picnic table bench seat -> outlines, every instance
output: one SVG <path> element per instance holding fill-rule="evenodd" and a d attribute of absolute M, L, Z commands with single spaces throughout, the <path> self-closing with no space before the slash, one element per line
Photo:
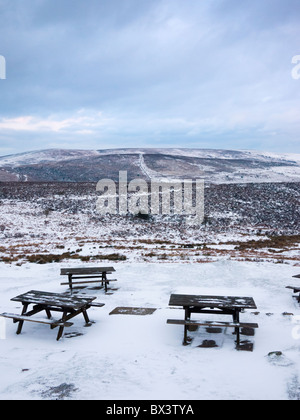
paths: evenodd
<path fill-rule="evenodd" d="M 94 307 L 102 307 L 106 304 L 103 303 L 93 302 L 89 304 L 89 306 Z"/>
<path fill-rule="evenodd" d="M 0 314 L 1 318 L 2 317 L 13 319 L 14 322 L 25 321 L 34 322 L 44 324 L 48 324 L 53 327 L 52 328 L 60 326 L 66 327 L 70 327 L 74 324 L 70 322 L 64 322 L 60 320 L 56 320 L 40 318 L 32 318 L 29 316 L 16 314 L 8 313 L 4 313 Z"/>
<path fill-rule="evenodd" d="M 201 321 L 189 320 L 185 320 L 179 319 L 181 320 L 173 319 L 168 319 L 167 322 L 169 324 L 181 325 L 194 326 L 203 326 L 218 327 L 222 327 L 243 328 L 259 328 L 258 324 L 256 323 L 227 322 L 219 321 Z"/>
<path fill-rule="evenodd" d="M 237 348 L 240 344 L 240 328 L 254 329 L 259 328 L 258 324 L 256 323 L 233 322 L 213 321 L 198 321 L 192 320 L 172 319 L 168 319 L 167 322 L 168 324 L 177 325 L 182 325 L 185 327 L 184 338 L 183 344 L 187 344 L 187 328 L 191 326 L 201 326 L 214 327 L 231 328 L 235 328 Z"/>
<path fill-rule="evenodd" d="M 80 281 L 76 282 L 72 281 L 72 286 L 78 284 L 82 284 L 95 283 L 99 283 L 99 278 L 98 280 L 86 281 Z M 116 279 L 106 279 L 102 282 L 105 283 L 109 284 L 109 282 L 116 281 L 118 280 Z M 69 285 L 69 282 L 62 282 L 61 285 Z M 73 277 L 72 280 L 75 279 L 79 279 L 83 277 Z M 91 278 L 90 276 L 89 278 Z"/>

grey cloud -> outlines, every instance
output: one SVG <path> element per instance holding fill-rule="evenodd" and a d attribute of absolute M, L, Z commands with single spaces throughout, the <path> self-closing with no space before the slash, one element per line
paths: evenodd
<path fill-rule="evenodd" d="M 114 120 L 87 140 L 92 144 L 97 138 L 100 143 L 105 135 L 110 142 L 159 141 L 170 144 L 182 141 L 190 144 L 211 142 L 219 147 L 224 142 L 238 145 L 238 137 L 243 147 L 276 142 L 278 148 L 284 136 L 290 137 L 290 147 L 294 147 L 298 128 L 292 111 L 299 108 L 300 85 L 291 78 L 291 57 L 299 53 L 299 1 L 289 0 L 242 0 L 223 0 L 191 2 L 180 0 L 136 0 L 88 1 L 68 0 L 54 2 L 49 0 L 1 0 L 0 5 L 1 14 L 0 37 L 0 53 L 7 58 L 7 80 L 0 84 L 0 118 L 30 115 L 46 119 L 50 115 L 71 116 L 83 108 L 88 112 L 100 111 Z M 55 143 L 55 133 L 42 132 L 43 142 Z M 72 133 L 60 132 L 56 135 L 65 137 L 65 142 L 72 144 Z M 11 138 L 12 132 L 1 132 L 2 139 Z M 276 122 L 278 115 L 286 115 L 286 121 Z M 30 134 L 26 133 L 26 137 L 30 143 Z M 21 139 L 20 132 L 14 138 Z"/>

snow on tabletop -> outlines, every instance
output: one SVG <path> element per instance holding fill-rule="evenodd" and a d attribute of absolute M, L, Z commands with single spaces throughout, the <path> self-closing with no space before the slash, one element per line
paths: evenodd
<path fill-rule="evenodd" d="M 294 317 L 282 313 L 300 315 L 300 306 L 293 298 L 291 291 L 285 288 L 293 275 L 299 274 L 299 269 L 290 265 L 266 263 L 222 261 L 209 264 L 115 263 L 118 290 L 107 296 L 103 290 L 81 289 L 80 294 L 86 293 L 97 297 L 97 301 L 105 303 L 103 308 L 90 308 L 88 312 L 93 325 L 85 329 L 83 317 L 74 317 L 74 324 L 58 343 L 55 339 L 57 332 L 43 325 L 32 323 L 25 324 L 21 335 L 16 335 L 16 325 L 5 319 L 5 337 L 0 335 L 0 399 L 97 399 L 108 400 L 155 399 L 190 400 L 213 399 L 270 399 L 275 400 L 300 399 L 300 368 L 298 328 Z M 169 318 L 183 319 L 183 309 L 168 307 L 169 298 L 171 293 L 240 296 L 252 296 L 257 306 L 257 311 L 247 310 L 241 314 L 241 322 L 257 322 L 259 326 L 251 340 L 254 344 L 253 352 L 236 351 L 234 343 L 234 337 L 230 329 L 222 336 L 221 345 L 215 348 L 199 348 L 199 337 L 188 346 L 182 346 L 183 328 L 179 325 L 168 325 L 165 321 Z M 21 303 L 10 301 L 13 297 L 33 289 L 59 293 L 68 290 L 60 284 L 60 270 L 64 265 L 59 263 L 40 265 L 27 263 L 21 267 L 0 263 L 0 312 L 20 313 Z M 153 314 L 148 316 L 108 316 L 115 307 L 131 307 L 158 308 Z"/>

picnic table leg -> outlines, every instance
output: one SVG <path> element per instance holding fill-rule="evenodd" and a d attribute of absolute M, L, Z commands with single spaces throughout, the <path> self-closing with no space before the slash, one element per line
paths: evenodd
<path fill-rule="evenodd" d="M 49 309 L 45 309 L 48 319 L 51 319 L 52 315 L 51 316 L 51 311 Z"/>
<path fill-rule="evenodd" d="M 57 339 L 55 340 L 60 341 L 58 340 L 62 337 L 64 329 L 64 328 L 62 325 L 60 328 L 59 326 L 58 336 L 57 334 Z"/>
<path fill-rule="evenodd" d="M 102 275 L 102 287 L 104 282 L 105 286 L 105 292 L 109 291 L 108 290 L 107 283 L 106 279 L 107 280 L 106 272 L 103 272 Z"/>
<path fill-rule="evenodd" d="M 240 331 L 239 327 L 236 327 L 235 329 L 236 339 L 237 347 L 240 343 Z M 239 310 L 235 310 L 233 316 L 233 321 L 239 323 Z"/>
<path fill-rule="evenodd" d="M 59 329 L 57 336 L 57 339 L 55 340 L 60 341 L 58 340 L 62 337 L 64 329 L 64 326 L 60 326 Z M 65 322 L 67 317 L 67 312 L 64 312 L 61 320 L 63 322 Z"/>
<path fill-rule="evenodd" d="M 68 277 L 69 287 L 72 292 L 72 274 L 68 274 Z"/>
<path fill-rule="evenodd" d="M 19 322 L 16 334 L 20 334 L 21 333 L 24 322 L 25 321 L 19 321 Z M 28 303 L 24 303 L 23 305 L 23 309 L 21 315 L 24 315 L 27 311 L 28 305 L 29 305 Z"/>
<path fill-rule="evenodd" d="M 237 328 L 236 335 L 236 343 L 238 347 L 240 344 L 240 332 L 239 328 Z"/>
<path fill-rule="evenodd" d="M 184 334 L 183 345 L 187 345 L 188 343 L 188 339 L 187 341 L 188 337 L 187 335 L 188 331 L 188 326 L 186 325 L 184 325 Z M 191 313 L 189 309 L 190 308 L 185 308 L 185 321 L 189 320 L 190 319 L 190 315 Z"/>
<path fill-rule="evenodd" d="M 188 344 L 187 339 L 188 338 L 187 335 L 187 330 L 188 332 L 187 327 L 185 324 L 184 329 L 184 334 L 183 345 L 187 345 Z"/>
<path fill-rule="evenodd" d="M 86 309 L 83 309 L 82 311 L 86 324 L 90 324 L 90 322 Z"/>

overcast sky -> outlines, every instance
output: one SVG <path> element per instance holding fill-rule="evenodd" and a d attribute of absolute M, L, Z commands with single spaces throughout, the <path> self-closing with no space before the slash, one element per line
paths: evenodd
<path fill-rule="evenodd" d="M 0 80 L 0 155 L 51 148 L 99 149 L 121 147 L 186 147 L 265 150 L 300 153 L 300 79 L 293 77 L 292 58 L 300 54 L 300 0 L 59 0 L 0 0 L 0 54 L 6 59 L 6 79 Z"/>

